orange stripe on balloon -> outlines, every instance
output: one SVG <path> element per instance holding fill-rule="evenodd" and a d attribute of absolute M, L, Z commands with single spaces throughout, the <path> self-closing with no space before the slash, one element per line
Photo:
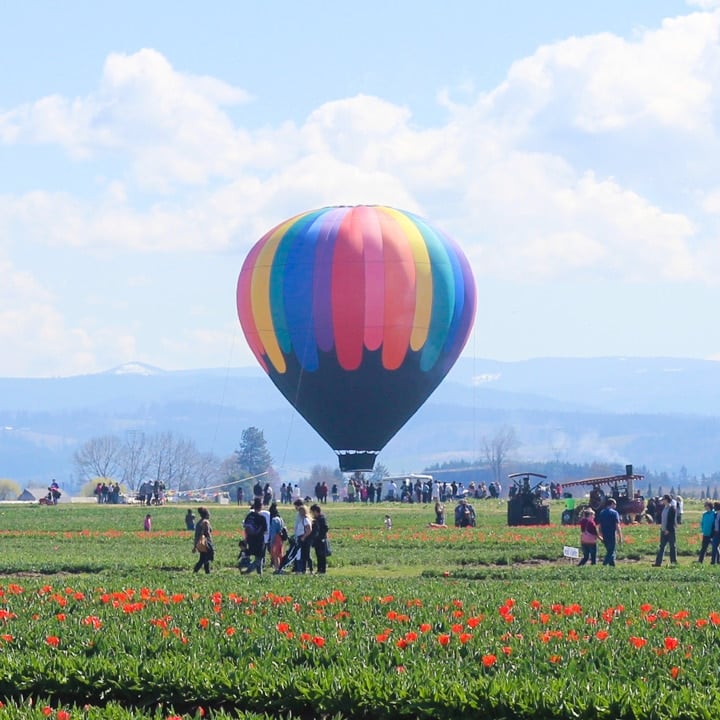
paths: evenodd
<path fill-rule="evenodd" d="M 401 366 L 409 348 L 416 302 L 415 285 L 415 265 L 412 252 L 402 229 L 393 216 L 382 208 L 378 213 L 383 240 L 385 299 L 383 329 L 382 363 L 387 370 L 395 370 Z"/>
<path fill-rule="evenodd" d="M 401 227 L 411 251 L 415 267 L 415 310 L 410 341 L 410 346 L 413 351 L 421 349 L 426 341 L 428 336 L 432 307 L 432 296 L 433 290 L 430 258 L 422 235 L 412 220 L 404 214 L 392 208 L 385 209 L 398 223 Z"/>

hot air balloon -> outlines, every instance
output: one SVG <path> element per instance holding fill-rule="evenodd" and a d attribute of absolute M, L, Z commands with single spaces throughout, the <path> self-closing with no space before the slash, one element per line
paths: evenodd
<path fill-rule="evenodd" d="M 284 396 L 336 452 L 342 472 L 371 471 L 377 455 L 437 387 L 461 353 L 472 327 L 476 305 L 476 289 L 469 263 L 455 242 L 427 221 L 411 213 L 385 206 L 324 207 L 297 215 L 272 229 L 252 247 L 240 272 L 237 288 L 237 309 L 243 332 L 258 362 Z"/>

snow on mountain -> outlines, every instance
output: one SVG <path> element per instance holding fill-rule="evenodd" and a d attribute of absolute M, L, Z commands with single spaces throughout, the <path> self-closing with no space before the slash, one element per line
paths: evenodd
<path fill-rule="evenodd" d="M 150 376 L 163 374 L 166 372 L 159 368 L 140 362 L 129 362 L 106 371 L 105 374 L 120 375 L 131 375 Z"/>

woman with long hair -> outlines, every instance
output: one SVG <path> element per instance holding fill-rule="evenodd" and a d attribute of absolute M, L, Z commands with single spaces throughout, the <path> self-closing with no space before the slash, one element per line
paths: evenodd
<path fill-rule="evenodd" d="M 210 523 L 210 512 L 204 507 L 199 507 L 198 512 L 200 519 L 195 528 L 193 552 L 199 552 L 199 558 L 194 567 L 192 572 L 197 573 L 202 567 L 207 575 L 210 571 L 210 562 L 214 560 L 214 547 L 212 541 L 212 529 Z"/>
<path fill-rule="evenodd" d="M 275 572 L 280 572 L 284 548 L 284 541 L 287 537 L 287 533 L 284 522 L 278 511 L 276 503 L 273 502 L 269 508 L 270 519 L 269 538 L 269 543 L 271 563 Z"/>

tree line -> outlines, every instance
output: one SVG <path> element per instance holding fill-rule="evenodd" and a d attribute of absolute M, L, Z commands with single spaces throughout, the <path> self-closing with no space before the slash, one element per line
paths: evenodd
<path fill-rule="evenodd" d="M 211 487 L 230 490 L 250 477 L 264 473 L 273 474 L 272 460 L 262 431 L 255 427 L 248 427 L 242 433 L 239 446 L 230 456 L 222 458 L 213 453 L 200 451 L 193 440 L 167 432 L 151 434 L 139 431 L 130 431 L 120 435 L 107 435 L 89 439 L 74 453 L 73 460 L 79 483 L 87 485 L 101 479 L 118 482 L 129 491 L 136 492 L 144 481 L 160 481 L 167 488 L 183 492 Z"/>

